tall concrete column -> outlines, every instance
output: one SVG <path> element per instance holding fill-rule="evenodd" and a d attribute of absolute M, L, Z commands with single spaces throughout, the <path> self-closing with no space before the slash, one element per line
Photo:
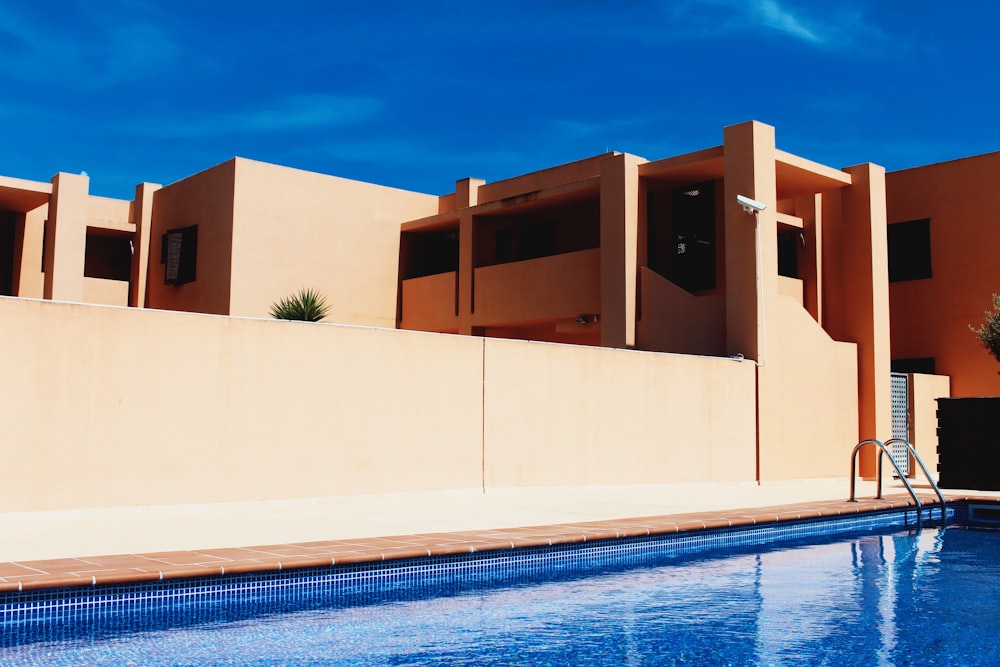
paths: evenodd
<path fill-rule="evenodd" d="M 84 175 L 58 173 L 52 179 L 52 192 L 45 229 L 44 257 L 45 271 L 43 297 L 47 299 L 82 302 L 85 296 L 83 291 L 89 178 Z"/>
<path fill-rule="evenodd" d="M 828 308 L 825 315 L 827 329 L 835 339 L 855 342 L 858 347 L 859 417 L 859 440 L 874 438 L 885 440 L 891 436 L 890 340 L 887 256 L 887 227 L 884 168 L 870 163 L 844 169 L 852 177 L 853 185 L 841 191 L 841 219 L 837 231 L 837 261 L 827 263 L 826 268 L 829 277 L 840 294 L 835 307 Z M 859 472 L 867 478 L 875 475 L 875 454 L 873 450 L 863 453 Z"/>
<path fill-rule="evenodd" d="M 42 271 L 43 243 L 43 231 L 49 208 L 45 205 L 24 213 L 17 214 L 15 248 L 18 252 L 14 259 L 14 294 L 21 297 L 34 298 L 42 298 L 44 291 L 44 275 Z"/>
<path fill-rule="evenodd" d="M 638 167 L 644 160 L 633 155 L 619 154 L 604 160 L 601 164 L 600 185 L 601 300 L 601 346 L 622 348 L 635 346 L 639 201 L 639 182 Z"/>
<path fill-rule="evenodd" d="M 478 204 L 478 189 L 485 181 L 481 179 L 466 178 L 456 182 L 456 208 L 460 211 L 459 220 L 459 267 L 457 275 L 458 286 L 457 290 L 459 334 L 469 335 L 475 332 L 472 323 L 474 311 L 474 220 L 471 208 Z"/>
<path fill-rule="evenodd" d="M 456 181 L 456 208 L 460 210 L 464 208 L 475 206 L 478 204 L 478 188 L 485 183 L 485 180 L 474 178 L 466 178 Z"/>
<path fill-rule="evenodd" d="M 129 297 L 129 307 L 145 307 L 146 297 L 146 286 L 149 263 L 149 253 L 153 195 L 161 186 L 153 183 L 142 183 L 136 187 L 133 204 L 135 231 L 131 263 Z"/>
<path fill-rule="evenodd" d="M 458 285 L 458 314 L 459 334 L 472 335 L 472 318 L 474 311 L 474 259 L 473 255 L 474 243 L 474 234 L 473 217 L 470 211 L 466 209 L 461 212 L 459 220 L 459 266 L 457 275 Z"/>
<path fill-rule="evenodd" d="M 803 305 L 817 323 L 823 323 L 823 264 L 822 260 L 823 256 L 823 195 L 815 194 L 795 200 L 795 214 L 803 220 L 803 234 L 805 241 L 805 251 L 800 256 L 799 272 L 804 284 Z"/>
<path fill-rule="evenodd" d="M 777 296 L 777 241 L 775 151 L 774 127 L 752 121 L 724 128 L 724 180 L 726 335 L 727 355 L 739 354 L 762 363 L 766 361 L 766 331 L 767 313 Z M 766 203 L 767 208 L 754 216 L 745 212 L 737 201 L 737 194 Z M 759 224 L 759 238 L 754 226 Z M 758 251 L 760 268 L 758 273 Z"/>

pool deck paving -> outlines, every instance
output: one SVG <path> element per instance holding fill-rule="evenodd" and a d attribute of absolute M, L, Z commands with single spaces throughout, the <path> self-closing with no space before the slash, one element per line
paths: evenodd
<path fill-rule="evenodd" d="M 765 483 L 528 488 L 429 492 L 219 504 L 14 513 L 0 514 L 0 592 L 212 576 L 509 549 L 837 516 L 914 505 L 899 480 L 884 481 L 884 500 L 875 500 L 875 483 L 858 481 L 856 502 L 848 502 L 848 478 Z M 946 500 L 1000 500 L 1000 493 L 945 490 Z M 929 486 L 914 484 L 922 503 L 938 503 Z"/>

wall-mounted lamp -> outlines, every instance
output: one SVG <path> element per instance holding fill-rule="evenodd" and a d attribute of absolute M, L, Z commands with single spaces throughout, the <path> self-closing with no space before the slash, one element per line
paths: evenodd
<path fill-rule="evenodd" d="M 737 200 L 744 212 L 755 215 L 760 212 L 766 209 L 766 204 L 742 195 L 737 195 Z"/>

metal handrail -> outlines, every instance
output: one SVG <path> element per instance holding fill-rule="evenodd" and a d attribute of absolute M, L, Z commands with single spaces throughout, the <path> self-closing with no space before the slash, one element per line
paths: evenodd
<path fill-rule="evenodd" d="M 896 443 L 904 445 L 921 468 L 927 480 L 935 492 L 941 504 L 941 519 L 944 524 L 947 515 L 946 508 L 946 501 L 940 489 L 931 476 L 926 466 L 912 444 L 904 438 L 893 438 L 885 442 L 886 449 Z M 879 459 L 879 468 L 881 465 L 881 459 L 882 455 L 880 452 Z M 881 474 L 877 483 L 881 484 Z"/>
<path fill-rule="evenodd" d="M 879 447 L 879 455 L 877 463 L 877 492 L 876 499 L 882 499 L 882 453 L 886 454 L 916 505 L 916 514 L 918 527 L 922 526 L 922 503 L 909 482 L 892 456 L 885 443 L 875 439 L 868 439 L 857 444 L 852 451 L 851 464 L 850 495 L 849 502 L 856 502 L 855 492 L 856 466 L 859 451 L 863 446 L 871 444 Z M 945 512 L 942 508 L 942 517 Z"/>

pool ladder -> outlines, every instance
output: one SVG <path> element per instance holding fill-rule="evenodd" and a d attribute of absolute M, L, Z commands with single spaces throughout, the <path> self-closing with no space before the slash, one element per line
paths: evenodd
<path fill-rule="evenodd" d="M 884 443 L 875 439 L 864 440 L 856 445 L 852 452 L 850 490 L 850 502 L 856 502 L 855 492 L 856 468 L 858 453 L 863 446 L 871 444 L 879 448 L 876 476 L 877 490 L 876 499 L 882 499 L 882 467 L 883 455 L 887 455 L 899 478 L 903 483 L 916 505 L 918 528 L 922 523 L 922 503 L 905 475 L 889 449 L 891 445 L 903 445 L 921 468 L 925 477 L 937 495 L 940 502 L 941 518 L 942 524 L 946 523 L 947 514 L 945 498 L 928 471 L 927 468 L 911 443 L 902 438 L 892 438 Z"/>

